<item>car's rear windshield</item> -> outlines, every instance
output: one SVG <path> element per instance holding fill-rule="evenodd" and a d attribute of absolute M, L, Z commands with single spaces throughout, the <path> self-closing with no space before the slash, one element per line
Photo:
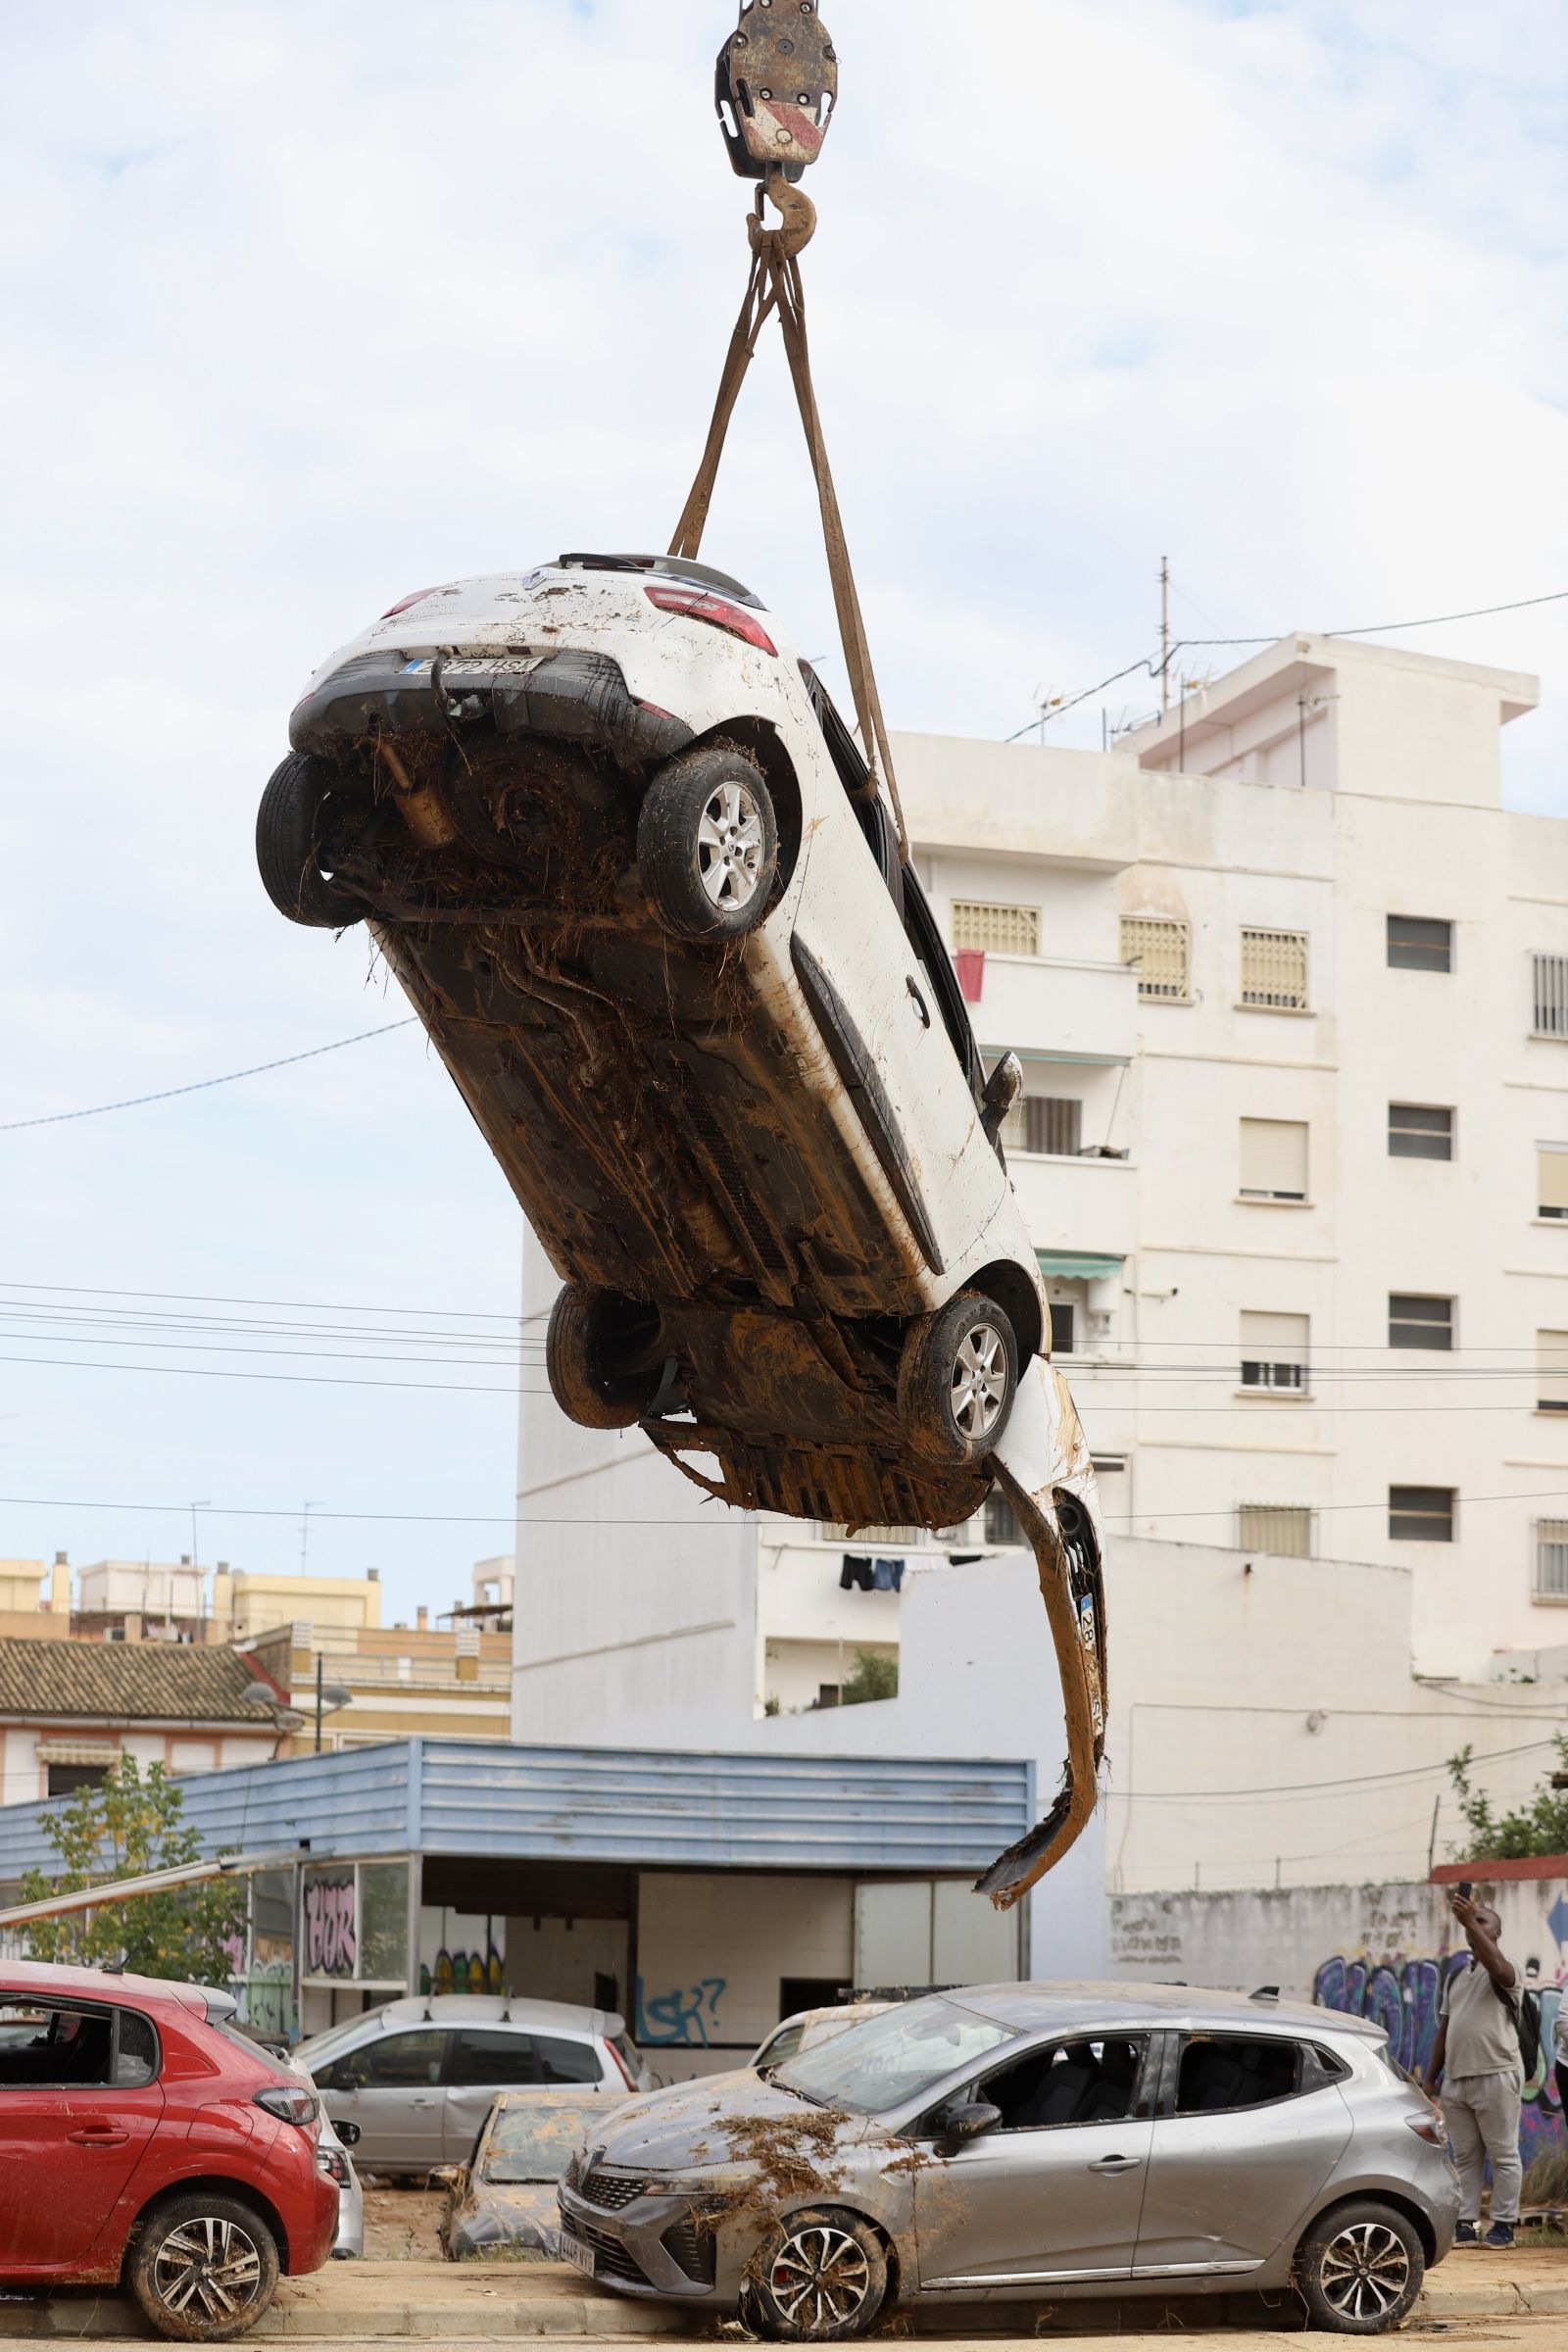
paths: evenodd
<path fill-rule="evenodd" d="M 777 2071 L 776 2081 L 820 2102 L 878 2114 L 921 2096 L 951 2074 L 970 2066 L 1015 2036 L 1014 2031 L 937 1995 L 894 2008 L 849 2028 L 815 2048 L 800 2052 Z"/>
<path fill-rule="evenodd" d="M 477 2168 L 482 2180 L 501 2185 L 559 2181 L 574 2152 L 619 2102 L 601 2097 L 537 2110 L 524 2105 L 503 2108 L 496 2114 Z"/>

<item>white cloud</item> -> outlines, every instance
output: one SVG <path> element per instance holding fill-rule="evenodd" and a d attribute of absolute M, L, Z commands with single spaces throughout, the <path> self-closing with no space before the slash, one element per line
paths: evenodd
<path fill-rule="evenodd" d="M 267 910 L 250 864 L 254 805 L 306 670 L 399 593 L 574 544 L 662 542 L 683 501 L 743 277 L 745 188 L 728 176 L 708 98 L 730 0 L 449 0 L 436 19 L 408 0 L 85 1 L 9 25 L 0 194 L 13 232 L 0 259 L 0 416 L 8 526 L 0 563 L 10 1100 L 18 1115 L 128 1094 L 350 1033 L 382 1016 L 361 945 L 292 933 Z M 1544 0 L 1220 8 L 1185 0 L 832 0 L 845 95 L 815 189 L 824 222 L 807 265 L 821 401 L 894 723 L 998 735 L 1023 722 L 1037 681 L 1070 692 L 1152 644 L 1157 557 L 1172 556 L 1181 624 L 1200 636 L 1379 622 L 1562 586 L 1562 15 Z M 413 1032 L 183 1105 L 9 1139 L 5 1201 L 18 1278 L 506 1309 L 514 1295 L 515 1221 L 504 1186 Z M 510 1403 L 20 1370 L 0 1375 L 0 1466 L 29 1464 L 21 1493 L 236 1499 L 506 1510 Z M 804 457 L 777 352 L 765 350 L 740 415 L 708 552 L 759 583 L 817 648 L 833 637 Z M 1544 672 L 1548 709 L 1509 731 L 1509 792 L 1564 809 L 1565 607 L 1404 640 Z M 503 1533 L 333 1531 L 312 1537 L 313 1558 L 442 1587 Z M 127 1548 L 131 1529 L 62 1513 L 7 1512 L 7 1550 Z M 284 1562 L 293 1541 L 260 1523 L 223 1532 L 230 1555 Z M 1099 741 L 1095 705 L 1061 738 Z"/>

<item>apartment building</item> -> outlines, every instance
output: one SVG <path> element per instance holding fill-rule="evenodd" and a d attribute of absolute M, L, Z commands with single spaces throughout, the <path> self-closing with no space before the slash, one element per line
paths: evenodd
<path fill-rule="evenodd" d="M 1532 678 L 1385 647 L 1301 635 L 1283 640 L 1106 755 L 913 736 L 896 740 L 903 799 L 922 876 L 948 936 L 986 1057 L 1016 1050 L 1027 1085 L 1005 1132 L 1008 1155 L 1101 1476 L 1109 1535 L 1411 1570 L 1414 1664 L 1421 1675 L 1487 1678 L 1558 1643 L 1568 1601 L 1568 822 L 1502 808 L 1499 731 L 1536 705 Z M 732 1678 L 739 1643 L 760 1713 L 833 1705 L 861 1649 L 897 1657 L 904 1571 L 1010 1544 L 1006 1506 L 941 1536 L 716 1518 L 637 1439 L 590 1438 L 535 1395 L 522 1400 L 515 1737 L 560 1737 L 627 1701 L 677 1711 Z M 555 1277 L 530 1243 L 524 1311 L 547 1315 Z"/>

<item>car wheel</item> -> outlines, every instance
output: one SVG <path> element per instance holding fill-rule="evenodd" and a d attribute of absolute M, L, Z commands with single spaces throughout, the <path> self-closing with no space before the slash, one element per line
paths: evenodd
<path fill-rule="evenodd" d="M 1303 2241 L 1298 2259 L 1298 2284 L 1315 2327 L 1340 2332 L 1370 2333 L 1396 2328 L 1412 2307 L 1424 2278 L 1425 2257 L 1419 2234 L 1411 2222 L 1395 2207 L 1376 2200 L 1361 2200 L 1343 2206 L 1316 2225 Z"/>
<path fill-rule="evenodd" d="M 195 2342 L 227 2340 L 245 2333 L 259 2321 L 271 2302 L 279 2272 L 278 2251 L 270 2230 L 248 2205 L 220 2194 L 197 2191 L 176 2197 L 154 2212 L 142 2226 L 126 2267 L 126 2285 L 150 2325 L 165 2337 Z"/>
<path fill-rule="evenodd" d="M 881 2312 L 888 2290 L 888 2264 L 882 2241 L 868 2223 L 852 2213 L 817 2208 L 792 2215 L 755 2257 L 745 2315 L 760 2334 L 772 2340 L 794 2342 L 854 2338 L 864 2333 Z"/>
<path fill-rule="evenodd" d="M 1015 1335 L 1007 1314 L 983 1293 L 962 1292 L 944 1308 L 911 1324 L 905 1339 L 899 1383 L 901 1417 L 909 1445 L 928 1459 L 954 1468 L 978 1463 L 997 1446 L 1007 1424 L 1016 1391 L 1018 1358 Z"/>
<path fill-rule="evenodd" d="M 266 787 L 259 809 L 256 832 L 257 858 L 263 884 L 275 907 L 290 920 L 307 926 L 343 929 L 361 920 L 361 909 L 320 870 L 320 819 L 337 778 L 329 761 L 293 754 L 279 764 Z"/>
<path fill-rule="evenodd" d="M 648 1320 L 649 1311 L 613 1294 L 568 1285 L 561 1291 L 551 1315 L 546 1341 L 546 1369 L 551 1392 L 562 1411 L 580 1427 L 614 1431 L 635 1426 L 655 1399 L 662 1373 L 616 1374 L 613 1360 L 637 1335 L 637 1322 Z"/>
<path fill-rule="evenodd" d="M 767 786 L 755 762 L 741 752 L 709 745 L 670 760 L 655 777 L 644 798 L 637 832 L 637 863 L 642 886 L 666 928 L 684 938 L 715 940 L 736 939 L 753 929 L 765 914 L 777 870 L 778 848 L 776 818 Z"/>

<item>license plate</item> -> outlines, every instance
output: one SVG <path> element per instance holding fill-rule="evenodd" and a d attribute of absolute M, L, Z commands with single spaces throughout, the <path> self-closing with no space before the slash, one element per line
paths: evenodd
<path fill-rule="evenodd" d="M 595 2273 L 595 2254 L 591 2247 L 564 2231 L 562 2237 L 562 2246 L 564 2259 L 586 2276 L 593 2277 Z"/>

